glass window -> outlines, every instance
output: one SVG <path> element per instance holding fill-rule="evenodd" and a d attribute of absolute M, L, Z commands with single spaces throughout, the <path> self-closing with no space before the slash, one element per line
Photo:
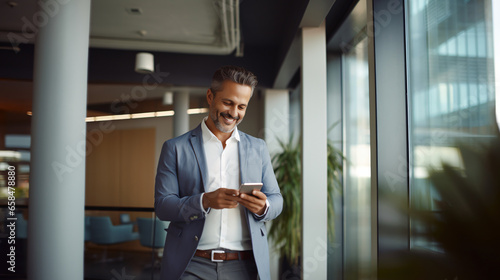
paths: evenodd
<path fill-rule="evenodd" d="M 493 116 L 495 105 L 494 71 L 491 0 L 407 0 L 407 40 L 409 112 L 410 196 L 410 204 L 413 209 L 433 211 L 439 210 L 435 202 L 438 195 L 428 180 L 427 168 L 440 166 L 441 162 L 446 162 L 460 168 L 460 156 L 456 147 L 458 142 L 477 143 L 487 141 L 493 136 L 495 124 Z M 410 247 L 415 248 L 420 247 L 440 251 L 439 245 L 424 237 L 425 229 L 412 221 L 411 228 Z"/>
<path fill-rule="evenodd" d="M 343 55 L 343 85 L 344 115 L 343 126 L 345 130 L 344 145 L 344 154 L 346 158 L 344 180 L 344 205 L 345 237 L 344 241 L 345 279 L 360 279 L 370 273 L 371 258 L 370 197 L 371 193 L 370 150 L 370 119 L 369 100 L 368 51 L 367 38 L 365 37 L 354 47 Z"/>

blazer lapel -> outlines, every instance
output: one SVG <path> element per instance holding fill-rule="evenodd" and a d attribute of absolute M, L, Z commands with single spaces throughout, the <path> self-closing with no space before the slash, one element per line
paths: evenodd
<path fill-rule="evenodd" d="M 247 178 L 248 154 L 248 149 L 249 147 L 247 139 L 245 135 L 239 131 L 240 135 L 240 139 L 238 147 L 239 151 L 240 176 L 240 184 L 243 183 L 247 183 L 249 182 Z M 246 213 L 245 217 L 246 219 L 247 224 L 250 229 L 254 226 L 254 223 L 250 223 L 249 221 L 254 219 L 251 219 L 252 215 L 253 215 L 248 209 L 244 208 L 244 210 Z"/>
<path fill-rule="evenodd" d="M 206 173 L 207 173 L 206 161 L 205 154 L 203 146 L 203 140 L 201 126 L 200 124 L 198 127 L 193 130 L 192 131 L 190 141 L 192 147 L 201 173 L 203 185 L 203 190 L 200 191 L 206 190 L 207 183 L 206 181 L 207 177 Z"/>
<path fill-rule="evenodd" d="M 240 174 L 240 184 L 242 183 L 246 183 L 247 181 L 247 175 L 246 170 L 247 172 L 247 167 L 248 161 L 247 163 L 248 145 L 245 135 L 239 131 L 240 136 L 239 147 L 238 145 L 239 153 Z"/>

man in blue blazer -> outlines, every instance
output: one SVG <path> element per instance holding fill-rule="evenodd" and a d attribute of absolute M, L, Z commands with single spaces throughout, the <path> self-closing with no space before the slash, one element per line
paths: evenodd
<path fill-rule="evenodd" d="M 273 170 L 269 154 L 265 142 L 239 131 L 236 126 L 242 121 L 257 82 L 256 77 L 244 68 L 233 66 L 224 66 L 217 70 L 213 77 L 211 87 L 207 91 L 207 99 L 209 106 L 209 116 L 205 118 L 199 126 L 185 134 L 164 143 L 158 165 L 155 187 L 155 212 L 161 220 L 170 221 L 162 261 L 161 280 L 179 279 L 270 279 L 269 253 L 265 223 L 275 218 L 281 213 L 283 201 Z M 253 190 L 251 194 L 239 193 L 240 183 L 264 183 L 261 190 Z"/>

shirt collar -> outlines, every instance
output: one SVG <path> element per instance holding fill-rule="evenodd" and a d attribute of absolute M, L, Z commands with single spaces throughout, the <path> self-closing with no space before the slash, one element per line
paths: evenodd
<path fill-rule="evenodd" d="M 205 123 L 208 118 L 208 116 L 207 116 L 202 120 L 201 124 L 203 140 L 204 144 L 212 139 L 214 139 L 218 140 L 218 139 L 210 130 Z M 233 139 L 239 142 L 240 140 L 240 136 L 238 131 L 237 126 L 236 126 L 232 133 L 230 137 L 227 141 L 234 141 L 231 139 Z"/>

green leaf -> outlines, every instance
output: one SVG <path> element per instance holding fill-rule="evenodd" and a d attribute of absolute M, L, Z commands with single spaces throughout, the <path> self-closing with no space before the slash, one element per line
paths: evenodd
<path fill-rule="evenodd" d="M 273 220 L 269 232 L 269 234 L 274 241 L 276 248 L 280 254 L 288 259 L 291 265 L 298 265 L 299 259 L 301 252 L 301 232 L 302 228 L 301 213 L 302 204 L 301 181 L 301 148 L 300 141 L 294 143 L 292 134 L 287 142 L 278 140 L 283 152 L 274 155 L 272 159 L 275 173 L 284 201 L 283 210 L 280 216 Z M 341 189 L 341 182 L 340 177 L 342 173 L 342 169 L 344 158 L 341 151 L 335 148 L 331 142 L 328 142 L 327 151 L 327 170 L 328 178 L 327 182 L 328 202 L 328 227 L 329 239 L 333 241 L 335 228 L 334 219 L 333 193 Z"/>

